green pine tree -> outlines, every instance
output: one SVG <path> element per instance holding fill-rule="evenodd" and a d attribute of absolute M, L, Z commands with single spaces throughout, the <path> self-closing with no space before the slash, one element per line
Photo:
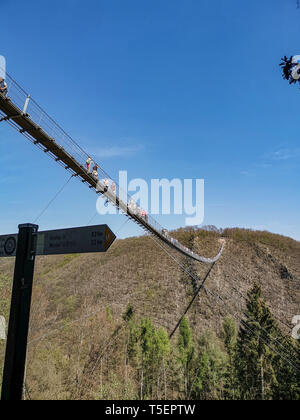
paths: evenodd
<path fill-rule="evenodd" d="M 273 366 L 274 359 L 276 353 L 271 349 L 275 347 L 269 335 L 275 335 L 277 327 L 265 302 L 262 296 L 261 288 L 258 284 L 254 284 L 253 288 L 248 292 L 248 296 L 245 314 L 247 319 L 242 324 L 239 331 L 235 361 L 238 377 L 240 396 L 241 399 L 259 400 L 272 399 L 272 388 L 276 382 L 276 378 Z"/>

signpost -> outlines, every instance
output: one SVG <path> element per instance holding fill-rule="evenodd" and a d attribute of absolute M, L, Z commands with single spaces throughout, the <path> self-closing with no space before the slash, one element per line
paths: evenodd
<path fill-rule="evenodd" d="M 107 225 L 101 225 L 97 226 L 91 226 L 79 228 L 75 228 L 40 232 L 36 234 L 36 248 L 35 255 L 53 255 L 64 254 L 83 253 L 106 252 L 114 241 L 115 240 L 115 236 Z M 14 234 L 12 235 L 8 235 L 0 236 L 0 257 L 12 257 L 16 256 L 17 245 L 18 241 L 18 234 Z"/>
<path fill-rule="evenodd" d="M 21 400 L 23 389 L 29 322 L 35 259 L 35 255 L 55 255 L 60 254 L 106 252 L 112 244 L 116 237 L 107 225 L 38 232 L 38 226 L 30 224 L 19 225 L 19 234 L 0 236 L 0 257 L 16 257 L 8 331 L 2 390 L 2 400 Z"/>

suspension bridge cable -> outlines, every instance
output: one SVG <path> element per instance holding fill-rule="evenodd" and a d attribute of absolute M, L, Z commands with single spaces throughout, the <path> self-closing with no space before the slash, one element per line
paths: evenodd
<path fill-rule="evenodd" d="M 171 339 L 175 333 L 179 326 L 184 316 L 188 312 L 194 301 L 199 294 L 202 288 L 204 288 L 204 285 L 212 270 L 216 262 L 214 262 L 209 269 L 196 292 L 193 297 L 191 301 L 173 330 L 170 334 L 169 337 Z M 200 281 L 199 277 L 195 274 L 191 272 L 188 270 L 160 244 L 151 236 L 155 243 L 163 249 L 184 271 L 187 275 L 191 277 L 196 281 Z"/>
<path fill-rule="evenodd" d="M 184 316 L 185 316 L 191 307 L 196 298 L 199 294 L 211 272 L 215 264 L 214 262 L 209 269 L 203 280 L 201 284 L 197 290 L 189 304 L 178 322 L 175 327 L 174 329 L 169 336 L 169 339 L 171 339 L 180 325 Z"/>
<path fill-rule="evenodd" d="M 178 262 L 176 258 L 170 255 L 168 251 L 163 248 L 160 244 L 156 244 L 158 245 L 167 253 L 171 256 L 171 257 L 184 271 L 195 279 L 196 276 L 198 280 L 198 277 L 189 272 L 180 262 Z M 288 363 L 295 369 L 298 371 L 298 368 L 294 366 L 294 365 L 286 355 L 286 352 L 284 357 L 274 349 L 273 350 L 269 344 L 264 340 L 262 339 L 266 345 Z M 245 321 L 240 318 L 235 314 L 233 316 L 243 325 L 247 325 L 245 326 L 249 329 L 251 328 L 245 322 Z M 224 300 L 219 296 L 219 298 L 224 304 L 226 307 L 226 304 Z M 207 291 L 212 294 L 210 290 L 203 286 L 203 288 Z M 157 243 L 153 237 L 152 239 Z M 261 329 L 260 325 L 257 326 Z M 253 334 L 255 333 L 251 330 Z"/>
<path fill-rule="evenodd" d="M 263 338 L 259 335 L 255 334 L 255 333 L 250 327 L 247 322 L 235 314 L 232 314 L 232 313 L 228 308 L 223 298 L 219 295 L 212 292 L 206 286 L 205 289 L 210 295 L 214 297 L 218 304 L 219 306 L 220 304 L 219 300 L 221 300 L 229 313 L 242 325 L 246 328 L 255 336 L 260 340 L 275 353 L 283 360 L 289 364 L 292 368 L 300 374 L 300 370 L 290 361 L 289 357 L 286 357 L 286 353 L 285 352 L 284 356 L 275 349 Z M 261 329 L 259 324 L 256 326 L 260 329 Z"/>
<path fill-rule="evenodd" d="M 251 319 L 256 323 L 256 327 L 260 329 L 260 331 L 263 331 L 268 337 L 268 339 L 273 339 L 271 340 L 277 341 L 278 344 L 280 344 L 284 351 L 289 352 L 289 349 L 286 347 L 281 344 L 283 343 L 278 342 L 279 341 L 270 334 L 266 329 L 259 324 L 256 320 L 245 313 L 244 314 L 247 318 L 251 320 Z M 217 297 L 223 303 L 225 307 L 229 308 L 229 305 L 227 304 L 226 303 L 222 296 L 221 296 L 217 293 L 213 292 L 210 290 L 206 288 L 205 289 L 208 293 L 216 298 Z M 239 321 L 241 321 L 243 325 L 248 322 L 239 318 Z M 237 315 L 236 314 L 240 311 L 237 311 L 234 316 L 236 318 Z M 292 358 L 296 355 L 294 354 L 293 353 Z"/>
<path fill-rule="evenodd" d="M 105 204 L 105 202 L 103 202 L 98 212 L 98 209 L 88 222 L 87 225 L 88 227 L 92 222 L 95 218 L 96 218 L 99 213 L 100 209 L 101 211 Z"/>
<path fill-rule="evenodd" d="M 273 313 L 272 314 L 272 315 L 275 320 L 283 325 L 290 330 L 294 329 L 293 328 L 285 322 L 283 321 L 277 316 Z M 241 291 L 234 287 L 232 289 L 243 299 L 247 302 L 247 298 L 243 295 Z M 279 332 L 281 336 L 284 340 L 288 340 L 286 339 L 291 337 L 290 336 L 285 334 L 279 329 Z M 234 297 L 231 295 L 229 294 L 231 293 L 224 288 L 224 286 L 222 290 L 227 292 L 227 296 L 229 296 L 230 295 L 230 299 Z M 247 278 L 243 276 L 237 268 L 235 268 L 235 272 L 236 271 L 245 279 Z M 296 349 L 295 351 L 298 353 L 298 352 Z"/>
<path fill-rule="evenodd" d="M 92 217 L 87 224 L 88 227 L 96 217 L 98 215 L 98 211 L 96 212 L 95 213 Z"/>
<path fill-rule="evenodd" d="M 280 323 L 284 326 L 290 330 L 294 329 L 293 328 L 293 327 L 289 325 L 285 322 L 283 321 L 277 316 L 273 313 L 272 314 L 272 315 L 276 321 Z M 232 290 L 243 299 L 246 301 L 247 301 L 247 299 L 237 288 L 233 287 L 232 286 Z M 283 334 L 281 331 L 282 336 L 286 338 L 287 337 L 289 337 L 290 336 Z M 224 287 L 223 290 L 226 290 Z M 228 290 L 227 293 L 230 293 Z"/>
<path fill-rule="evenodd" d="M 264 332 L 268 337 L 271 341 L 275 342 L 278 346 L 282 347 L 283 351 L 284 351 L 289 354 L 289 355 L 293 360 L 293 361 L 297 363 L 296 358 L 295 360 L 296 353 L 298 354 L 297 350 L 295 349 L 291 350 L 290 345 L 289 346 L 285 346 L 282 342 L 280 342 L 278 338 L 275 337 L 269 332 L 261 325 L 258 322 L 258 321 L 245 312 L 242 313 L 247 317 L 247 320 L 254 322 L 258 328 Z M 278 331 L 283 339 L 287 339 L 283 335 L 280 330 Z M 229 299 L 234 299 L 237 303 L 237 299 L 235 299 L 231 296 L 230 295 Z M 221 300 L 225 303 L 224 299 L 220 297 Z M 228 293 L 225 293 L 228 298 Z M 225 291 L 223 288 L 223 292 Z"/>
<path fill-rule="evenodd" d="M 272 336 L 270 332 L 269 332 L 262 326 L 259 327 L 262 329 L 267 335 L 268 333 L 269 338 L 276 342 L 279 346 L 283 347 L 284 350 L 289 352 L 293 358 L 294 356 L 295 358 L 294 350 L 292 354 L 291 351 L 288 347 L 285 347 L 276 337 Z M 230 299 L 232 299 L 238 302 L 236 298 L 235 300 L 232 295 L 229 295 L 229 292 L 225 291 L 227 290 L 223 288 L 223 293 Z M 253 322 L 257 323 L 257 320 L 256 320 L 248 314 L 244 312 L 244 314 L 247 318 L 249 320 Z M 286 339 L 287 337 L 283 335 L 281 331 L 280 330 L 278 331 L 283 339 Z M 298 353 L 298 352 L 295 348 L 295 352 Z M 244 299 L 247 301 L 248 301 L 245 297 Z"/>
<path fill-rule="evenodd" d="M 294 368 L 297 370 L 298 368 L 292 363 L 288 357 L 286 357 L 286 353 L 284 353 L 284 356 L 275 349 L 274 349 L 259 335 L 252 330 L 246 321 L 245 321 L 237 315 L 237 312 L 233 313 L 232 312 L 226 304 L 224 300 L 220 295 L 216 294 L 207 288 L 205 287 L 206 292 L 217 300 L 218 305 L 220 305 L 220 301 L 222 302 L 227 310 L 227 312 L 231 314 L 238 322 L 251 332 L 252 335 L 257 337 L 260 340 L 282 359 L 288 363 Z M 255 325 L 261 330 L 261 326 L 259 324 Z"/>
<path fill-rule="evenodd" d="M 116 231 L 115 233 L 116 237 L 119 232 L 120 234 L 120 232 L 125 226 L 129 221 L 129 219 L 128 217 Z"/>
<path fill-rule="evenodd" d="M 47 210 L 56 199 L 59 196 L 69 183 L 73 177 L 73 175 L 70 176 L 70 177 L 58 191 L 54 196 L 49 202 L 46 206 L 36 218 L 33 223 L 34 224 L 36 223 Z"/>

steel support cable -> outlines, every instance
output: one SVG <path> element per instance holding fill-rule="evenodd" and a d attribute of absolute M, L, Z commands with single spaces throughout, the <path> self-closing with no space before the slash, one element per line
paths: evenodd
<path fill-rule="evenodd" d="M 34 139 L 31 135 L 31 134 L 26 132 L 22 132 L 23 135 L 36 145 L 41 148 L 41 150 L 45 151 L 43 146 L 42 146 L 38 143 L 37 145 L 34 140 Z M 56 156 L 50 155 L 52 158 L 56 160 L 56 162 L 66 169 L 65 165 L 63 162 L 59 161 L 57 161 Z M 8 124 L 19 131 L 16 124 L 14 122 L 7 120 Z M 95 182 L 95 180 L 92 176 L 91 174 L 86 172 L 85 174 L 91 181 Z M 78 175 L 73 173 L 74 177 Z M 70 172 L 72 172 L 71 170 Z"/>
<path fill-rule="evenodd" d="M 96 212 L 89 221 L 86 226 L 92 225 L 91 224 L 94 219 L 95 219 L 98 214 L 98 212 Z"/>
<path fill-rule="evenodd" d="M 262 326 L 252 317 L 248 314 L 244 312 L 243 312 L 247 319 L 251 321 L 256 323 L 256 326 L 268 336 L 268 339 L 274 342 L 281 347 L 284 351 L 288 353 L 293 360 L 297 362 L 295 358 L 296 354 L 295 353 L 299 354 L 297 353 L 299 352 L 295 349 L 291 352 L 291 348 L 286 346 L 282 343 L 276 337 L 272 336 L 270 332 L 269 332 Z M 221 301 L 226 305 L 225 301 L 224 300 L 220 295 L 216 293 Z M 281 336 L 284 341 L 287 337 L 288 336 L 284 336 L 280 330 L 279 331 L 279 332 Z M 211 294 L 215 292 L 211 291 L 210 291 Z M 231 297 L 228 299 L 232 299 L 232 295 Z M 243 297 L 246 301 L 247 299 Z M 226 295 L 227 295 L 228 298 L 228 292 Z M 234 300 L 237 301 L 237 299 Z"/>
<path fill-rule="evenodd" d="M 194 302 L 196 298 L 199 294 L 211 272 L 213 268 L 216 263 L 214 262 L 209 269 L 203 280 L 201 284 L 197 290 L 189 304 L 178 322 L 175 327 L 174 329 L 169 336 L 169 339 L 171 339 L 180 325 L 184 316 L 185 316 L 191 307 Z"/>
<path fill-rule="evenodd" d="M 228 299 L 236 299 L 234 300 L 240 304 L 241 304 L 240 301 L 237 300 L 237 298 L 233 298 L 235 297 L 230 293 L 230 291 L 224 287 L 222 287 L 222 290 L 228 298 Z M 234 287 L 232 287 L 232 290 L 241 298 L 242 298 L 246 303 L 248 299 L 237 289 Z M 279 318 L 278 318 L 273 314 L 272 313 L 273 318 L 277 321 L 281 322 Z M 284 325 L 290 328 L 291 327 L 284 323 L 282 324 Z M 283 333 L 282 336 L 284 337 Z"/>
<path fill-rule="evenodd" d="M 261 327 L 269 336 L 272 340 L 276 341 L 279 345 L 284 347 L 282 343 L 275 337 L 270 334 L 272 333 L 268 333 L 263 327 Z M 223 287 L 223 292 L 228 298 L 229 299 L 233 299 L 237 302 L 239 303 L 239 301 L 232 296 L 229 291 L 228 291 L 224 288 Z M 285 340 L 289 337 L 290 339 L 290 336 L 284 335 L 279 328 L 279 333 L 282 339 Z M 255 319 L 248 314 L 246 313 L 244 313 L 247 318 L 252 321 L 257 322 Z M 241 294 L 240 293 L 240 297 L 244 299 L 247 303 L 248 299 Z M 272 313 L 273 318 L 277 321 L 277 319 Z M 286 347 L 285 346 L 285 350 L 289 351 L 290 350 Z M 295 348 L 295 352 L 300 354 L 300 352 L 298 352 Z"/>
<path fill-rule="evenodd" d="M 116 231 L 115 235 L 117 236 L 118 232 L 119 234 L 122 229 L 123 229 L 130 219 L 128 217 Z"/>
<path fill-rule="evenodd" d="M 281 351 L 277 349 L 272 347 L 267 341 L 261 337 L 261 335 L 257 333 L 256 337 L 260 340 L 267 346 L 282 359 L 286 362 L 292 367 L 300 374 L 300 370 L 297 366 L 298 360 L 293 357 L 291 357 L 289 353 Z M 241 319 L 241 324 L 249 330 L 253 334 L 251 335 L 255 335 L 255 332 L 251 329 L 246 321 L 242 320 Z M 257 327 L 261 327 L 258 323 Z"/>
<path fill-rule="evenodd" d="M 259 337 L 258 338 L 262 341 L 272 350 L 278 355 L 291 365 L 295 367 L 292 362 L 284 357 L 278 352 L 269 345 L 268 344 L 264 339 L 262 339 L 260 335 L 256 334 L 255 333 L 243 319 L 238 316 L 238 312 L 232 312 L 232 308 L 229 307 L 221 296 L 213 292 L 207 288 L 205 287 L 206 292 L 217 300 L 218 305 L 220 305 L 220 301 L 221 301 L 227 310 L 227 312 L 233 316 L 237 321 L 251 332 L 253 336 Z M 261 331 L 261 327 L 258 323 L 257 328 L 258 326 Z"/>
<path fill-rule="evenodd" d="M 156 244 L 158 245 L 167 253 L 171 256 L 174 261 L 184 269 L 184 271 L 195 279 L 195 276 L 183 267 L 181 263 L 176 260 L 176 258 L 175 258 L 169 254 L 167 250 L 165 250 L 160 244 Z M 269 345 L 269 349 L 270 348 L 292 366 L 295 368 L 295 367 L 291 361 L 282 356 L 274 349 L 272 349 Z M 246 325 L 249 330 L 250 328 L 245 322 L 245 321 L 240 318 L 235 314 L 233 315 L 240 323 L 241 321 L 242 325 Z M 210 290 L 203 286 L 201 287 L 208 292 L 213 295 L 213 294 Z M 222 297 L 218 296 L 220 300 L 224 303 L 225 306 L 227 306 Z M 258 325 L 260 329 L 263 328 L 259 325 Z M 265 342 L 265 340 L 264 339 L 265 344 L 267 345 L 269 344 Z M 153 238 L 154 242 L 158 243 Z M 287 349 L 283 346 L 285 349 L 287 352 Z M 255 333 L 252 330 L 253 334 Z M 285 354 L 286 357 L 286 352 Z"/>
<path fill-rule="evenodd" d="M 199 287 L 194 295 L 194 296 L 180 319 L 174 329 L 169 335 L 169 336 L 170 341 L 172 339 L 182 320 L 184 316 L 188 311 L 192 305 L 194 301 L 199 294 L 202 289 L 213 268 L 216 263 L 215 261 L 211 266 Z M 176 263 L 178 265 L 182 268 L 184 272 L 194 279 L 196 282 L 200 281 L 199 277 L 192 273 L 174 257 L 159 243 L 151 236 L 151 238 L 160 248 L 164 250 L 164 252 L 173 259 Z M 160 378 L 161 374 L 163 367 L 163 362 L 162 362 L 159 374 Z"/>
<path fill-rule="evenodd" d="M 228 310 L 228 306 L 224 301 L 219 295 L 212 292 L 206 287 L 203 288 L 210 294 L 210 295 L 214 297 L 218 304 L 219 304 L 219 300 L 221 300 L 228 311 L 233 317 L 246 328 L 255 336 L 260 339 L 260 340 L 283 360 L 289 364 L 292 368 L 293 367 L 299 374 L 300 372 L 299 368 L 294 365 L 290 360 L 289 357 L 286 357 L 286 352 L 284 356 L 275 349 L 264 339 L 259 335 L 254 332 L 247 323 L 247 322 L 235 314 L 234 314 L 229 310 Z"/>
<path fill-rule="evenodd" d="M 129 218 L 126 218 L 126 219 L 116 231 L 114 232 L 116 236 L 117 236 L 117 235 L 123 228 L 128 222 L 129 220 Z M 92 217 L 87 224 L 88 227 L 91 223 L 99 213 L 97 210 L 94 215 Z M 106 202 L 102 203 L 100 210 L 101 209 L 104 207 L 105 203 Z"/>
<path fill-rule="evenodd" d="M 149 236 L 157 245 L 158 246 L 162 249 L 163 249 L 165 253 L 169 255 L 176 263 L 176 264 L 182 268 L 182 270 L 196 281 L 200 280 L 199 279 L 195 274 L 191 272 L 181 263 L 165 248 L 157 241 L 154 238 L 151 234 Z"/>
<path fill-rule="evenodd" d="M 292 326 L 283 321 L 277 316 L 274 314 L 272 314 L 272 315 L 276 321 L 277 321 L 283 325 L 290 330 L 294 329 L 293 328 Z M 236 293 L 236 294 L 240 296 L 240 297 L 246 301 L 247 301 L 247 298 L 243 295 L 241 291 L 234 287 L 232 288 Z M 288 337 L 286 336 L 282 333 L 281 333 L 284 338 Z M 240 272 L 236 267 L 235 270 L 236 271 L 240 273 Z M 241 275 L 245 280 L 246 278 L 246 277 L 242 275 Z"/>
<path fill-rule="evenodd" d="M 47 210 L 56 199 L 63 191 L 69 183 L 73 177 L 73 175 L 70 176 L 70 177 L 58 191 L 54 196 L 49 202 L 46 206 L 36 218 L 33 223 L 35 224 Z"/>
<path fill-rule="evenodd" d="M 293 329 L 294 328 L 283 321 L 277 316 L 273 314 L 272 314 L 275 319 L 280 323 L 290 330 L 291 330 Z M 232 288 L 236 293 L 238 295 L 243 299 L 246 301 L 247 301 L 247 299 L 242 293 L 242 292 L 235 287 L 232 287 Z M 247 278 L 242 274 L 241 274 L 239 270 L 235 267 L 235 271 L 236 271 L 240 274 L 243 279 L 247 280 Z"/>
<path fill-rule="evenodd" d="M 283 348 L 284 351 L 289 353 L 290 357 L 295 360 L 296 353 L 298 353 L 298 352 L 295 348 L 295 353 L 291 351 L 291 349 L 283 344 L 275 337 L 262 326 L 255 319 L 245 312 L 242 313 L 247 317 L 247 320 L 251 321 L 257 324 L 256 327 L 260 328 L 268 337 L 271 341 L 275 342 L 278 345 Z M 233 298 L 228 292 L 227 294 L 223 288 L 223 293 L 225 292 L 225 294 L 230 300 L 234 300 L 239 303 L 238 300 Z M 283 336 L 280 330 L 279 330 L 282 338 L 284 339 L 287 338 Z M 220 297 L 221 300 L 225 303 L 224 299 Z"/>
<path fill-rule="evenodd" d="M 25 131 L 20 131 L 19 126 L 13 121 L 9 120 L 5 121 L 13 128 L 20 133 L 31 142 L 40 149 L 45 152 L 45 147 L 39 143 L 36 142 L 34 137 L 29 133 Z M 71 169 L 69 168 L 67 169 L 65 165 L 66 164 L 59 160 L 58 161 L 56 156 L 49 152 L 48 151 L 48 155 L 53 159 L 65 169 L 73 173 Z"/>
<path fill-rule="evenodd" d="M 268 339 L 270 339 L 277 342 L 277 343 L 281 345 L 281 346 L 286 352 L 290 353 L 289 349 L 282 344 L 283 343 L 278 342 L 276 338 L 275 338 L 263 327 L 254 319 L 245 313 L 244 314 L 247 318 L 251 320 L 251 319 L 256 323 L 256 327 L 258 327 L 260 331 L 263 331 L 268 337 Z M 217 293 L 205 288 L 205 289 L 208 293 L 221 301 L 225 307 L 229 308 L 229 305 L 227 304 L 226 303 L 222 296 L 221 296 Z M 238 320 L 243 323 L 243 325 L 247 322 L 239 318 Z M 236 311 L 234 316 L 236 319 L 237 315 L 236 314 L 240 311 Z M 293 353 L 292 358 L 294 358 L 295 354 L 294 355 Z"/>
<path fill-rule="evenodd" d="M 176 325 L 174 329 L 169 336 L 170 340 L 174 334 L 179 326 L 184 316 L 188 311 L 192 305 L 194 301 L 199 294 L 211 272 L 216 262 L 212 263 L 212 264 L 197 290 L 188 306 L 179 321 Z M 152 237 L 151 237 L 155 243 L 167 253 L 176 263 L 176 264 L 180 266 L 187 275 L 193 278 L 196 282 L 200 282 L 200 278 L 195 274 L 191 272 L 182 264 L 174 257 L 160 244 Z"/>
<path fill-rule="evenodd" d="M 276 315 L 272 314 L 275 319 L 280 323 L 286 327 L 290 330 L 294 328 L 293 327 L 289 325 L 284 322 L 279 318 Z M 241 291 L 234 287 L 233 286 L 233 290 L 242 298 L 246 301 L 247 299 L 241 292 Z M 239 273 L 243 279 L 247 280 L 247 279 L 235 266 L 235 271 Z M 286 338 L 286 336 L 282 334 L 282 336 Z"/>
<path fill-rule="evenodd" d="M 87 224 L 88 227 L 97 216 L 99 214 L 98 209 L 95 213 L 90 219 Z M 101 210 L 104 206 L 105 203 L 102 203 L 100 209 Z"/>

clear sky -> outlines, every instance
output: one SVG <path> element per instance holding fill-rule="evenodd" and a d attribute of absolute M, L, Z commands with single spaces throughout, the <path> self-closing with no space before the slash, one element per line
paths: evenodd
<path fill-rule="evenodd" d="M 106 170 L 114 176 L 121 170 L 127 170 L 129 178 L 143 178 L 149 181 L 153 178 L 205 178 L 205 223 L 223 227 L 236 226 L 267 230 L 300 239 L 299 207 L 300 121 L 300 90 L 281 79 L 279 64 L 281 56 L 300 54 L 300 9 L 296 9 L 296 0 L 66 0 L 38 1 L 1 0 L 0 55 L 6 56 L 8 72 L 88 151 L 95 155 Z M 0 125 L 0 233 L 15 233 L 18 223 L 32 222 L 68 178 L 68 174 L 59 166 L 3 121 Z M 72 180 L 64 192 L 40 219 L 40 229 L 47 229 L 86 225 L 95 212 L 96 196 L 77 180 Z M 111 217 L 96 216 L 94 223 L 107 223 L 116 231 L 123 224 L 124 216 Z M 184 218 L 180 216 L 158 216 L 159 220 L 169 229 L 184 225 Z M 130 221 L 120 233 L 121 237 L 143 233 Z"/>

